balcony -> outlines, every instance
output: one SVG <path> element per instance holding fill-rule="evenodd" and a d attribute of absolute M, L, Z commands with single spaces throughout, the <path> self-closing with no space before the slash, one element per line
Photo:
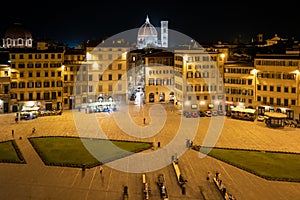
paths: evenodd
<path fill-rule="evenodd" d="M 10 77 L 0 77 L 0 83 L 10 83 Z"/>

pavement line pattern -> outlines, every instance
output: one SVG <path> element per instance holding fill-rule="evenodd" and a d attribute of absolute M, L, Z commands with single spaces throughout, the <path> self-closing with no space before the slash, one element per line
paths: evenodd
<path fill-rule="evenodd" d="M 127 173 L 116 170 L 104 165 L 103 176 L 98 173 L 97 167 L 89 169 L 83 174 L 81 168 L 47 166 L 43 163 L 27 138 L 42 136 L 78 136 L 74 123 L 72 111 L 64 111 L 63 116 L 56 116 L 40 117 L 33 120 L 14 122 L 14 115 L 10 114 L 0 115 L 0 141 L 6 141 L 12 139 L 12 130 L 14 130 L 14 137 L 27 164 L 0 163 L 0 187 L 1 199 L 26 200 L 38 200 L 45 199 L 58 200 L 62 199 L 67 200 L 98 199 L 111 200 L 122 198 L 124 184 L 129 185 L 129 193 L 130 199 L 142 199 L 142 188 L 140 174 Z M 238 199 L 255 200 L 259 199 L 270 200 L 278 199 L 283 200 L 298 199 L 300 195 L 300 183 L 291 182 L 269 181 L 259 177 L 211 157 L 199 158 L 199 152 L 189 150 L 179 156 L 180 169 L 187 180 L 187 195 L 182 195 L 174 173 L 174 169 L 170 166 L 146 174 L 153 194 L 151 199 L 159 199 L 159 191 L 155 184 L 158 173 L 165 173 L 167 180 L 167 185 L 171 200 L 195 199 L 204 200 L 200 192 L 200 188 L 211 200 L 222 200 L 214 185 L 206 180 L 208 170 L 213 174 L 217 169 L 222 175 L 222 179 L 230 192 Z M 218 140 L 216 146 L 218 147 L 296 152 L 300 153 L 300 138 L 299 129 L 290 127 L 282 129 L 270 129 L 260 122 L 248 122 L 226 118 L 223 131 Z M 171 123 L 177 122 L 181 116 L 168 110 L 168 130 L 163 130 L 155 136 L 144 140 L 151 142 L 160 141 L 162 145 L 167 145 L 171 139 L 176 125 Z M 111 139 L 123 139 L 134 140 L 134 138 L 122 134 L 116 127 L 113 121 L 105 117 L 97 120 L 104 130 L 109 130 L 107 137 Z M 195 145 L 201 144 L 206 133 L 206 125 L 210 122 L 210 118 L 201 118 L 200 120 L 197 134 L 193 141 Z M 34 126 L 37 130 L 35 134 L 31 136 L 31 131 Z M 143 122 L 143 116 L 140 116 L 139 123 Z M 83 117 L 90 114 L 83 113 Z M 155 151 L 157 147 L 151 150 Z"/>

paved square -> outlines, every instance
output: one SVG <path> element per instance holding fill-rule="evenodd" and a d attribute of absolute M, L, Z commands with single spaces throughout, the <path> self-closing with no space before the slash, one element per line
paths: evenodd
<path fill-rule="evenodd" d="M 28 164 L 22 164 L 0 163 L 0 185 L 1 199 L 45 199 L 86 200 L 95 199 L 112 200 L 123 199 L 123 187 L 128 186 L 129 199 L 143 199 L 142 173 L 126 173 L 104 165 L 102 175 L 99 171 L 99 167 L 88 169 L 84 172 L 78 168 L 73 168 L 50 166 L 45 166 L 27 139 L 28 137 L 61 135 L 70 136 L 79 136 L 74 121 L 73 111 L 79 114 L 77 109 L 72 111 L 67 110 L 60 116 L 48 116 L 26 121 L 20 121 L 16 125 L 13 114 L 6 114 L 0 115 L 0 140 L 4 141 L 12 139 L 11 131 L 14 130 L 14 138 Z M 297 199 L 300 195 L 300 183 L 268 181 L 225 163 L 209 157 L 200 157 L 198 152 L 189 149 L 179 157 L 179 169 L 187 180 L 185 196 L 179 186 L 172 164 L 161 169 L 145 173 L 147 181 L 152 192 L 150 199 L 160 199 L 159 192 L 156 182 L 158 174 L 164 173 L 170 200 L 177 199 L 210 199 L 215 200 L 222 199 L 214 184 L 206 180 L 208 170 L 213 174 L 217 169 L 222 175 L 222 179 L 228 191 L 238 199 L 254 200 L 259 199 L 269 200 L 278 199 L 286 200 Z M 217 137 L 215 146 L 235 148 L 300 152 L 300 129 L 288 127 L 281 129 L 268 129 L 263 122 L 249 122 L 225 118 L 224 125 L 221 133 L 209 137 Z M 162 148 L 170 143 L 179 126 L 181 117 L 166 104 L 167 119 L 164 128 L 154 136 L 147 138 L 136 138 L 122 132 L 113 118 L 114 113 L 103 113 L 91 114 L 81 113 L 83 120 L 89 118 L 96 118 L 107 137 L 111 139 L 152 141 L 157 145 L 158 140 Z M 132 116 L 132 121 L 141 126 L 146 126 L 156 121 L 150 118 L 148 109 L 152 105 L 145 105 L 142 110 L 132 105 L 130 112 Z M 201 145 L 207 135 L 208 129 L 214 126 L 210 124 L 212 118 L 199 118 L 199 125 L 196 137 L 192 140 L 195 145 Z M 36 127 L 36 132 L 32 134 L 32 127 Z M 142 121 L 146 117 L 146 124 Z M 156 151 L 157 147 L 150 151 Z"/>

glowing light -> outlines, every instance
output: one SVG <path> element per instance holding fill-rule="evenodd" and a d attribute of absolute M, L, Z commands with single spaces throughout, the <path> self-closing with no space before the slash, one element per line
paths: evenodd
<path fill-rule="evenodd" d="M 185 101 L 184 104 L 186 106 L 190 106 L 190 102 L 189 101 Z"/>
<path fill-rule="evenodd" d="M 127 56 L 127 52 L 123 52 L 125 53 L 122 53 L 122 59 L 125 60 Z"/>
<path fill-rule="evenodd" d="M 205 101 L 200 101 L 200 105 L 205 105 Z"/>
<path fill-rule="evenodd" d="M 245 108 L 245 104 L 241 102 L 239 102 L 237 106 L 237 107 L 241 108 Z"/>
<path fill-rule="evenodd" d="M 33 107 L 35 104 L 35 102 L 33 101 L 29 101 L 25 103 L 27 104 L 25 106 L 29 107 Z"/>
<path fill-rule="evenodd" d="M 257 69 L 253 69 L 252 72 L 253 75 L 256 75 L 258 71 Z"/>
<path fill-rule="evenodd" d="M 186 63 L 188 59 L 188 56 L 186 55 L 184 55 L 183 58 Z"/>
<path fill-rule="evenodd" d="M 86 56 L 87 60 L 91 60 L 92 59 L 92 55 L 88 52 L 87 51 Z"/>
<path fill-rule="evenodd" d="M 92 66 L 93 66 L 93 70 L 97 70 L 98 68 L 98 63 L 96 62 L 94 62 Z"/>

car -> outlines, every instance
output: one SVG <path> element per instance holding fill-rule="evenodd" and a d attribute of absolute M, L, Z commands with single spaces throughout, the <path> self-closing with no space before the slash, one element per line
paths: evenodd
<path fill-rule="evenodd" d="M 212 113 L 212 116 L 218 116 L 218 112 L 214 110 L 215 111 L 210 112 Z"/>
<path fill-rule="evenodd" d="M 209 110 L 208 110 L 204 112 L 206 117 L 211 117 L 212 116 L 212 112 Z"/>
<path fill-rule="evenodd" d="M 217 111 L 219 116 L 224 116 L 225 115 L 224 111 L 220 110 Z"/>
<path fill-rule="evenodd" d="M 258 121 L 264 121 L 265 117 L 262 115 L 258 115 L 257 120 Z"/>
<path fill-rule="evenodd" d="M 225 111 L 225 116 L 230 117 L 231 117 L 231 113 L 232 112 L 228 111 L 226 113 Z"/>
<path fill-rule="evenodd" d="M 205 117 L 206 116 L 204 112 L 202 111 L 198 111 L 199 118 L 200 117 Z"/>

